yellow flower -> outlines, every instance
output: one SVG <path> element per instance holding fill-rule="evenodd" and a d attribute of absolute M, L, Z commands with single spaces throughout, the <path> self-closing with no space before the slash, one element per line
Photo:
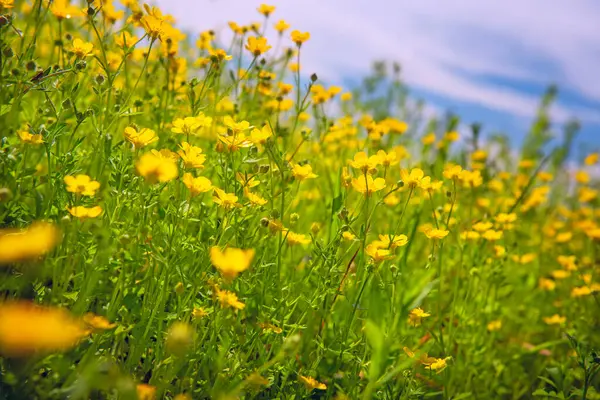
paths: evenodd
<path fill-rule="evenodd" d="M 303 181 L 307 179 L 313 179 L 319 176 L 317 175 L 312 172 L 312 168 L 310 164 L 301 165 L 297 164 L 293 164 L 292 167 L 292 173 L 295 179 L 299 181 Z"/>
<path fill-rule="evenodd" d="M 212 182 L 208 178 L 202 177 L 196 177 L 198 178 L 193 177 L 191 173 L 184 173 L 182 180 L 184 184 L 190 192 L 192 196 L 196 196 L 202 193 L 208 192 L 213 189 Z"/>
<path fill-rule="evenodd" d="M 540 278 L 539 281 L 539 285 L 540 289 L 545 290 L 551 291 L 555 289 L 556 287 L 556 282 L 553 280 L 545 278 Z"/>
<path fill-rule="evenodd" d="M 577 182 L 582 184 L 586 184 L 590 182 L 590 177 L 588 173 L 585 171 L 581 170 L 576 172 L 575 178 Z"/>
<path fill-rule="evenodd" d="M 307 376 L 299 375 L 299 378 L 300 382 L 304 384 L 305 386 L 309 391 L 315 389 L 322 390 L 326 390 L 327 388 L 326 384 L 322 383 L 311 377 Z"/>
<path fill-rule="evenodd" d="M 210 258 L 212 263 L 225 279 L 232 280 L 237 277 L 238 274 L 248 269 L 255 255 L 255 250 L 251 249 L 244 250 L 236 248 L 227 247 L 224 251 L 221 251 L 219 247 L 213 246 L 210 251 Z"/>
<path fill-rule="evenodd" d="M 93 329 L 98 330 L 107 330 L 116 327 L 116 323 L 110 323 L 105 317 L 97 315 L 93 313 L 86 313 L 83 317 L 83 322 Z"/>
<path fill-rule="evenodd" d="M 63 309 L 39 306 L 25 301 L 14 302 L 0 303 L 0 353 L 5 356 L 27 356 L 39 352 L 43 353 L 67 350 L 77 345 L 80 340 L 90 333 L 81 322 L 73 317 Z"/>
<path fill-rule="evenodd" d="M 275 11 L 276 7 L 274 6 L 269 5 L 265 4 L 261 4 L 257 9 L 257 11 L 267 17 Z"/>
<path fill-rule="evenodd" d="M 250 141 L 256 145 L 261 144 L 265 144 L 268 139 L 273 135 L 273 133 L 269 125 L 264 125 L 262 129 L 255 128 L 251 131 L 250 140 Z"/>
<path fill-rule="evenodd" d="M 409 316 L 408 321 L 409 325 L 416 327 L 421 325 L 423 319 L 429 317 L 431 314 L 428 313 L 423 311 L 420 307 L 417 307 L 409 312 Z"/>
<path fill-rule="evenodd" d="M 194 308 L 192 312 L 192 317 L 195 319 L 200 319 L 208 315 L 208 313 L 205 309 L 200 307 L 201 308 Z"/>
<path fill-rule="evenodd" d="M 348 241 L 352 241 L 356 239 L 356 236 L 352 233 L 348 231 L 346 231 L 342 233 L 342 237 L 346 240 Z"/>
<path fill-rule="evenodd" d="M 123 48 L 127 48 L 131 47 L 135 44 L 136 44 L 139 39 L 135 36 L 131 35 L 128 31 L 122 31 L 116 35 L 114 39 L 117 46 Z"/>
<path fill-rule="evenodd" d="M 600 157 L 600 154 L 598 153 L 591 153 L 585 158 L 584 163 L 589 166 L 593 165 L 597 163 Z"/>
<path fill-rule="evenodd" d="M 32 260 L 44 255 L 53 249 L 59 241 L 59 231 L 54 225 L 44 222 L 37 222 L 22 230 L 14 229 L 0 229 L 0 265 Z"/>
<path fill-rule="evenodd" d="M 309 244 L 311 243 L 311 239 L 305 235 L 292 232 L 293 231 L 288 231 L 284 233 L 284 234 L 288 243 L 290 246 L 298 244 L 305 245 Z"/>
<path fill-rule="evenodd" d="M 78 218 L 95 218 L 99 216 L 103 211 L 100 206 L 96 206 L 88 208 L 81 206 L 76 206 L 68 209 L 70 214 Z"/>
<path fill-rule="evenodd" d="M 479 170 L 473 171 L 463 170 L 460 174 L 459 178 L 465 186 L 477 187 L 481 185 L 483 183 L 483 179 Z"/>
<path fill-rule="evenodd" d="M 308 32 L 301 32 L 297 30 L 293 30 L 291 34 L 291 38 L 293 42 L 295 42 L 298 47 L 302 47 L 300 46 L 305 42 L 310 39 L 310 33 Z"/>
<path fill-rule="evenodd" d="M 132 127 L 127 127 L 124 132 L 124 136 L 129 142 L 133 144 L 136 149 L 140 149 L 159 140 L 154 130 L 146 128 L 142 128 L 138 131 Z"/>
<path fill-rule="evenodd" d="M 479 239 L 481 235 L 476 231 L 466 231 L 461 233 L 461 239 L 466 240 L 477 240 Z"/>
<path fill-rule="evenodd" d="M 405 169 L 401 169 L 400 172 L 401 178 L 408 187 L 412 189 L 421 186 L 421 183 L 424 177 L 424 173 L 421 169 L 417 168 L 413 168 L 410 172 Z"/>
<path fill-rule="evenodd" d="M 153 15 L 146 15 L 141 18 L 140 22 L 145 31 L 150 38 L 155 39 L 162 37 L 167 29 L 167 25 L 164 20 Z"/>
<path fill-rule="evenodd" d="M 136 163 L 136 169 L 139 175 L 145 178 L 149 183 L 168 182 L 178 177 L 178 171 L 177 164 L 172 159 L 160 156 L 153 153 L 146 153 L 140 157 Z"/>
<path fill-rule="evenodd" d="M 268 203 L 268 201 L 257 195 L 251 192 L 246 188 L 244 190 L 244 194 L 251 204 L 257 206 L 262 206 Z"/>
<path fill-rule="evenodd" d="M 214 193 L 213 194 L 213 201 L 217 204 L 226 209 L 229 209 L 235 207 L 239 207 L 238 198 L 235 194 L 231 193 L 227 193 L 221 189 L 213 186 Z"/>
<path fill-rule="evenodd" d="M 155 400 L 156 398 L 156 387 L 152 386 L 148 384 L 138 384 L 136 388 L 137 396 L 137 400 Z"/>
<path fill-rule="evenodd" d="M 424 230 L 424 234 L 430 239 L 442 239 L 446 237 L 449 233 L 449 231 L 447 230 L 442 229 L 438 229 L 431 227 L 430 229 Z"/>
<path fill-rule="evenodd" d="M 429 133 L 421 138 L 422 143 L 426 146 L 430 145 L 434 143 L 436 139 L 436 137 L 435 133 Z"/>
<path fill-rule="evenodd" d="M 443 176 L 447 179 L 451 180 L 459 178 L 462 172 L 463 171 L 461 166 L 459 165 L 455 165 L 450 164 L 446 165 L 443 172 Z"/>
<path fill-rule="evenodd" d="M 444 182 L 440 181 L 433 181 L 432 182 L 431 177 L 427 176 L 421 180 L 420 184 L 420 188 L 424 191 L 430 193 L 432 193 L 440 190 Z"/>
<path fill-rule="evenodd" d="M 223 307 L 231 307 L 240 310 L 245 308 L 245 304 L 238 300 L 237 295 L 233 292 L 217 289 L 216 293 L 219 301 Z"/>
<path fill-rule="evenodd" d="M 500 320 L 494 320 L 490 322 L 489 322 L 487 326 L 487 330 L 491 332 L 494 331 L 498 331 L 502 326 L 502 321 Z"/>
<path fill-rule="evenodd" d="M 72 46 L 70 51 L 74 54 L 79 58 L 83 58 L 92 55 L 91 53 L 94 47 L 92 43 L 82 41 L 81 39 L 77 38 L 75 38 L 72 43 Z"/>
<path fill-rule="evenodd" d="M 184 166 L 187 168 L 204 169 L 204 165 L 203 165 L 206 160 L 206 155 L 202 154 L 202 150 L 200 147 L 194 146 L 186 142 L 183 142 L 179 145 L 180 149 L 177 154 L 180 156 L 184 163 Z"/>
<path fill-rule="evenodd" d="M 501 239 L 503 235 L 503 231 L 496 231 L 491 229 L 484 232 L 483 231 L 482 237 L 487 240 L 490 241 L 496 241 Z"/>
<path fill-rule="evenodd" d="M 80 174 L 74 176 L 65 176 L 64 181 L 67 186 L 67 191 L 72 193 L 81 194 L 85 196 L 94 196 L 96 192 L 100 187 L 100 183 L 91 179 L 88 175 Z"/>
<path fill-rule="evenodd" d="M 229 151 L 236 151 L 240 148 L 244 148 L 252 146 L 252 142 L 248 139 L 244 133 L 238 133 L 231 135 L 219 135 L 219 140 L 226 145 Z"/>
<path fill-rule="evenodd" d="M 352 100 L 353 95 L 352 94 L 351 92 L 346 92 L 341 94 L 340 99 L 341 101 L 346 102 Z"/>
<path fill-rule="evenodd" d="M 204 126 L 205 118 L 189 117 L 184 118 L 178 118 L 174 120 L 172 125 L 171 132 L 178 134 L 184 134 L 188 135 L 192 134 L 196 134 L 199 129 Z M 210 123 L 212 123 L 212 118 Z"/>
<path fill-rule="evenodd" d="M 544 317 L 543 319 L 546 324 L 551 325 L 561 325 L 565 323 L 567 318 L 558 314 L 554 314 L 553 316 L 549 317 Z"/>
<path fill-rule="evenodd" d="M 227 54 L 225 50 L 221 49 L 214 49 L 210 48 L 209 51 L 210 57 L 211 55 L 211 60 L 216 63 L 224 60 L 227 61 L 232 59 L 232 56 Z"/>
<path fill-rule="evenodd" d="M 266 37 L 256 37 L 252 36 L 248 38 L 247 43 L 245 47 L 250 52 L 256 57 L 257 57 L 271 49 L 272 46 L 268 45 Z"/>
<path fill-rule="evenodd" d="M 41 144 L 43 143 L 43 139 L 41 134 L 32 134 L 25 130 L 19 130 L 17 133 L 20 139 L 23 143 L 34 144 Z"/>
<path fill-rule="evenodd" d="M 405 246 L 408 242 L 407 236 L 402 234 L 398 235 L 389 234 L 385 235 L 379 234 L 379 240 L 372 243 L 380 247 L 381 248 L 386 249 L 395 249 L 399 247 Z"/>
<path fill-rule="evenodd" d="M 481 221 L 476 223 L 475 222 L 472 227 L 473 230 L 479 232 L 484 232 L 491 229 L 493 226 L 494 225 L 490 222 L 485 222 Z"/>
<path fill-rule="evenodd" d="M 423 357 L 421 361 L 421 362 L 425 367 L 426 369 L 434 371 L 438 371 L 438 373 L 445 369 L 447 365 L 447 360 L 451 359 L 450 358 L 450 357 L 445 358 Z"/>
<path fill-rule="evenodd" d="M 250 175 L 246 173 L 237 172 L 236 175 L 236 180 L 241 184 L 244 189 L 249 189 L 258 186 L 261 182 L 257 179 L 256 179 L 255 175 Z"/>
<path fill-rule="evenodd" d="M 233 118 L 229 116 L 225 116 L 223 120 L 223 124 L 227 127 L 230 132 L 234 134 L 240 133 L 246 131 L 251 128 L 250 124 L 249 122 L 245 120 L 239 121 L 240 122 L 234 120 Z"/>
<path fill-rule="evenodd" d="M 0 0 L 0 10 L 4 10 L 5 9 L 7 10 L 13 8 L 14 4 L 14 0 Z"/>
<path fill-rule="evenodd" d="M 277 31 L 281 34 L 290 28 L 290 25 L 284 20 L 279 20 L 274 26 Z"/>
<path fill-rule="evenodd" d="M 391 250 L 382 248 L 379 247 L 378 243 L 372 243 L 367 246 L 365 250 L 366 254 L 370 256 L 373 262 L 377 264 L 389 259 L 393 258 L 394 255 L 392 254 Z"/>
<path fill-rule="evenodd" d="M 383 161 L 379 153 L 375 155 L 368 157 L 365 152 L 359 152 L 355 154 L 355 155 L 353 160 L 349 160 L 349 164 L 354 168 L 360 170 L 364 174 L 370 174 L 376 171 L 376 167 Z M 395 154 L 396 154 L 392 152 L 390 155 Z M 382 153 L 385 155 L 385 152 Z"/>
<path fill-rule="evenodd" d="M 364 195 L 368 196 L 375 192 L 382 190 L 386 187 L 385 179 L 379 178 L 373 179 L 371 175 L 364 175 L 358 178 L 352 179 L 352 187 L 358 192 Z"/>

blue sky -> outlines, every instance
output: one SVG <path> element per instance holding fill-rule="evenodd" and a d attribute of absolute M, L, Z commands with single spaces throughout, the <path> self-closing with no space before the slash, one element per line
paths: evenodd
<path fill-rule="evenodd" d="M 430 112 L 442 112 L 449 109 L 460 114 L 465 122 L 481 121 L 488 131 L 508 130 L 515 142 L 519 141 L 534 116 L 541 95 L 550 83 L 559 85 L 559 100 L 552 111 L 555 122 L 560 125 L 572 116 L 579 119 L 584 127 L 580 140 L 600 147 L 600 1 L 594 0 L 518 0 L 369 0 L 273 0 L 267 3 L 278 7 L 270 22 L 285 19 L 296 29 L 311 32 L 311 39 L 302 49 L 303 67 L 306 72 L 316 72 L 325 82 L 338 83 L 363 76 L 368 72 L 373 60 L 382 59 L 401 62 L 403 69 L 403 78 L 413 93 L 427 101 Z M 264 21 L 255 9 L 264 1 L 246 0 L 156 0 L 157 5 L 177 19 L 178 24 L 188 31 L 215 30 L 220 37 L 229 38 L 228 20 L 244 24 Z"/>

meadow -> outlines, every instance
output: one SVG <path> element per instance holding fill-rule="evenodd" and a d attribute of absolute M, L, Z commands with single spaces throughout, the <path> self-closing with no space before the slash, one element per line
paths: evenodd
<path fill-rule="evenodd" d="M 234 39 L 226 44 L 213 31 L 181 32 L 171 15 L 137 1 L 0 0 L 0 399 L 527 399 L 598 399 L 600 358 L 594 350 L 600 348 L 598 153 L 577 154 L 572 148 L 580 125 L 575 121 L 557 127 L 549 111 L 558 91 L 552 86 L 541 100 L 537 116 L 518 147 L 502 135 L 484 135 L 481 124 L 466 125 L 457 115 L 432 116 L 409 94 L 398 65 L 381 63 L 355 88 L 341 88 L 319 80 L 318 71 L 303 70 L 302 52 L 314 39 L 300 27 L 292 27 L 271 6 L 263 5 L 246 21 L 228 22 Z"/>

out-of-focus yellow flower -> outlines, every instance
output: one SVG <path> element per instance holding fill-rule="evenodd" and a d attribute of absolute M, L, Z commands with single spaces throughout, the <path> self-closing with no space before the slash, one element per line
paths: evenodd
<path fill-rule="evenodd" d="M 540 289 L 545 290 L 551 291 L 555 289 L 556 285 L 556 282 L 553 280 L 545 278 L 540 278 L 539 281 L 539 285 Z"/>
<path fill-rule="evenodd" d="M 435 240 L 443 239 L 444 238 L 449 234 L 449 230 L 439 229 L 431 227 L 430 229 L 427 229 L 423 231 L 427 238 Z"/>
<path fill-rule="evenodd" d="M 91 313 L 86 313 L 83 317 L 83 322 L 91 328 L 95 330 L 108 330 L 118 326 L 114 323 L 110 323 L 105 317 Z"/>
<path fill-rule="evenodd" d="M 156 398 L 156 387 L 153 386 L 148 384 L 138 384 L 136 388 L 137 395 L 137 399 L 140 400 L 155 400 Z"/>
<path fill-rule="evenodd" d="M 44 353 L 67 350 L 77 345 L 81 339 L 89 334 L 83 323 L 70 315 L 67 311 L 59 308 L 43 307 L 24 301 L 0 303 L 0 353 L 6 356 L 28 356 L 39 352 Z"/>
<path fill-rule="evenodd" d="M 43 142 L 43 138 L 41 134 L 32 134 L 30 133 L 26 130 L 20 130 L 16 132 L 20 139 L 23 143 L 31 144 L 35 144 L 35 145 L 44 143 Z"/>
<path fill-rule="evenodd" d="M 254 257 L 255 253 L 255 249 L 245 249 L 247 250 L 229 247 L 222 251 L 218 246 L 212 246 L 210 252 L 210 258 L 213 265 L 221 274 L 225 279 L 232 280 L 235 278 L 242 272 L 248 269 Z"/>
<path fill-rule="evenodd" d="M 290 25 L 284 20 L 279 20 L 274 26 L 277 31 L 281 34 L 290 28 Z"/>
<path fill-rule="evenodd" d="M 177 321 L 172 324 L 169 328 L 165 344 L 168 351 L 176 355 L 180 356 L 184 355 L 193 344 L 194 332 L 193 328 L 188 323 Z"/>
<path fill-rule="evenodd" d="M 32 260 L 44 255 L 53 249 L 59 241 L 59 231 L 54 225 L 44 222 L 37 222 L 22 230 L 16 229 L 0 229 L 0 265 Z"/>
<path fill-rule="evenodd" d="M 422 143 L 427 146 L 432 144 L 435 142 L 436 138 L 436 137 L 435 133 L 429 133 L 421 138 Z"/>
<path fill-rule="evenodd" d="M 554 314 L 553 316 L 549 317 L 544 317 L 543 319 L 546 324 L 551 325 L 561 325 L 565 323 L 567 318 L 558 314 Z"/>
<path fill-rule="evenodd" d="M 274 6 L 269 5 L 265 4 L 261 4 L 257 9 L 258 12 L 266 17 L 267 17 L 275 11 L 276 7 Z"/>
<path fill-rule="evenodd" d="M 136 169 L 139 175 L 145 178 L 149 183 L 168 182 L 178 177 L 178 171 L 177 164 L 171 159 L 159 156 L 153 153 L 146 153 L 140 157 L 136 163 Z"/>
<path fill-rule="evenodd" d="M 584 164 L 589 166 L 593 165 L 597 163 L 600 157 L 600 154 L 598 153 L 590 153 L 584 160 Z"/>
<path fill-rule="evenodd" d="M 342 233 L 342 238 L 343 238 L 348 241 L 352 241 L 356 239 L 356 235 L 348 231 L 346 231 Z"/>
<path fill-rule="evenodd" d="M 500 330 L 502 326 L 502 321 L 500 320 L 493 320 L 487 324 L 487 330 L 491 332 Z"/>
<path fill-rule="evenodd" d="M 96 218 L 101 214 L 103 210 L 100 206 L 96 206 L 88 208 L 83 206 L 76 206 L 68 209 L 69 213 L 75 217 L 82 219 L 85 218 Z"/>

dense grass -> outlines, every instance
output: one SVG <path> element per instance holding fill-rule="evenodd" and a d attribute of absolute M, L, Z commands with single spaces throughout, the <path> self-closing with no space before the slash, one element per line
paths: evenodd
<path fill-rule="evenodd" d="M 319 82 L 318 77 L 302 69 L 302 50 L 315 39 L 276 20 L 270 7 L 260 7 L 263 23 L 246 26 L 229 23 L 235 35 L 229 45 L 207 31 L 194 38 L 177 30 L 171 17 L 128 0 L 123 10 L 107 1 L 73 5 L 64 2 L 0 0 L 0 177 L 0 399 L 199 398 L 379 398 L 597 398 L 599 307 L 598 259 L 597 154 L 585 154 L 575 168 L 570 147 L 579 126 L 570 122 L 559 135 L 547 112 L 556 92 L 549 89 L 520 151 L 500 135 L 481 138 L 479 125 L 465 127 L 456 116 L 429 119 L 400 82 L 400 68 L 377 64 L 373 74 L 351 92 Z"/>

